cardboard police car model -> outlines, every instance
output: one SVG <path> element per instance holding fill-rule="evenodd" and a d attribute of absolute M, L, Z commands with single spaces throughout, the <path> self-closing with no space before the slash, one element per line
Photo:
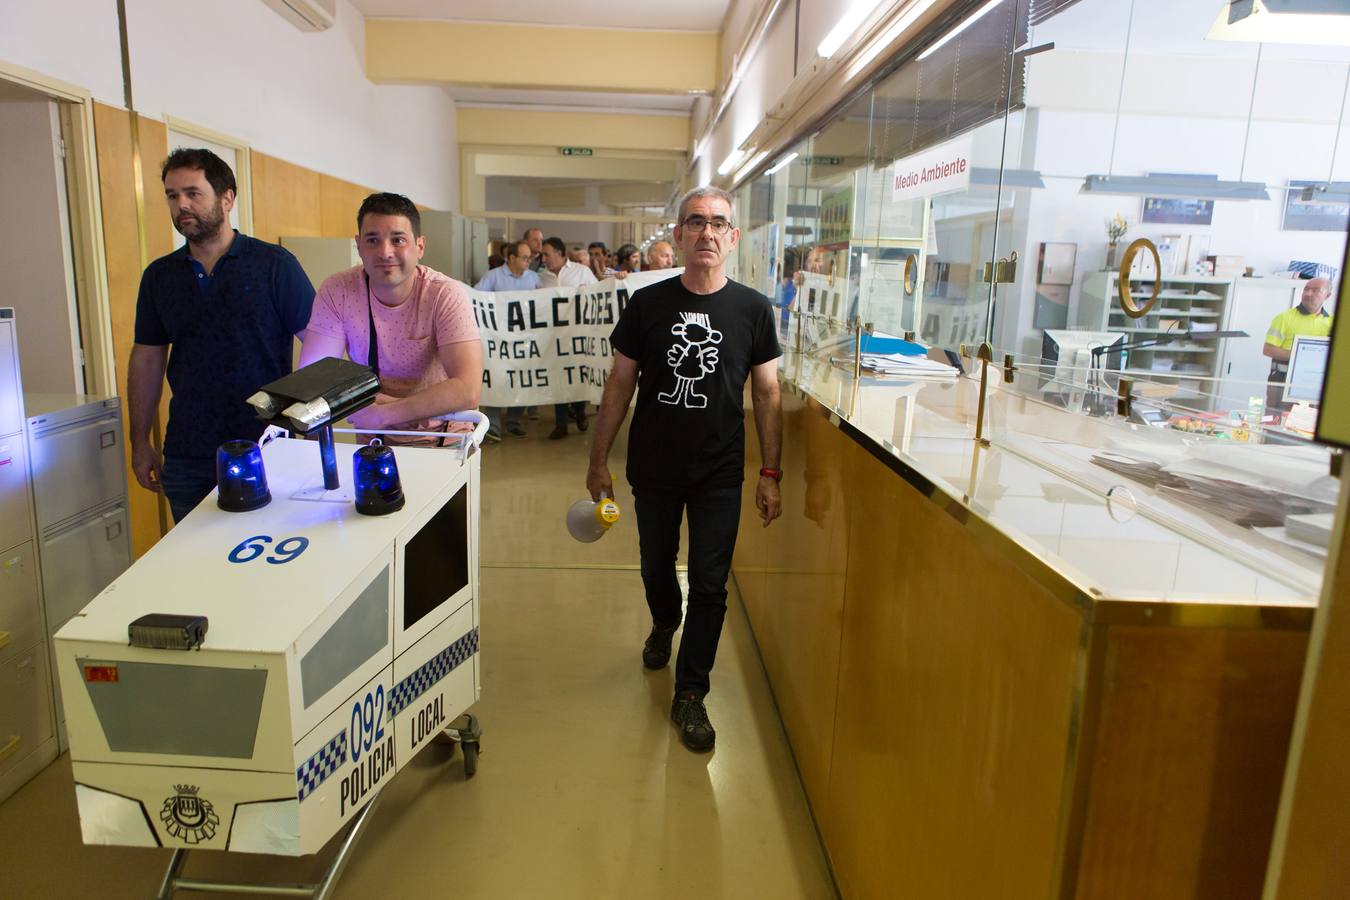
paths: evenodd
<path fill-rule="evenodd" d="M 273 500 L 261 509 L 237 513 L 222 511 L 211 496 L 59 631 L 55 646 L 84 842 L 92 844 L 187 847 L 294 855 L 314 853 L 364 806 L 419 751 L 478 698 L 478 453 L 401 446 L 395 451 L 406 503 L 388 516 L 360 516 L 351 503 L 309 499 L 320 466 L 318 443 L 280 438 L 261 448 Z M 149 640 L 129 646 L 129 625 L 139 621 Z"/>

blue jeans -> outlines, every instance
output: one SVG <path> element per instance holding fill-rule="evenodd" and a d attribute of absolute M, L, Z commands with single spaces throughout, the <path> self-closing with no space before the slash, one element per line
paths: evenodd
<path fill-rule="evenodd" d="M 160 475 L 162 488 L 167 500 L 175 523 L 179 522 L 201 502 L 216 486 L 215 458 L 204 459 L 165 457 Z"/>
<path fill-rule="evenodd" d="M 565 428 L 571 419 L 578 418 L 585 414 L 586 404 L 584 400 L 570 403 L 560 403 L 554 405 L 555 419 L 555 425 Z"/>
<path fill-rule="evenodd" d="M 691 490 L 634 487 L 634 505 L 639 535 L 642 579 L 654 625 L 673 627 L 680 623 L 682 600 L 675 568 L 679 545 L 680 523 L 687 510 L 689 538 L 688 567 L 689 595 L 676 665 L 675 692 L 692 691 L 703 697 L 710 691 L 710 680 L 726 610 L 726 586 L 739 525 L 742 485 Z"/>
<path fill-rule="evenodd" d="M 491 407 L 484 407 L 480 410 L 488 417 L 490 430 L 498 434 L 503 433 L 503 411 L 505 415 L 505 422 L 506 426 L 519 425 L 524 408 L 520 407 L 503 408 Z"/>

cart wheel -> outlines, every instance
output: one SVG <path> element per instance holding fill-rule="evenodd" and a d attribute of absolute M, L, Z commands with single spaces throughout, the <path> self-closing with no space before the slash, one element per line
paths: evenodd
<path fill-rule="evenodd" d="M 479 744 L 476 742 L 462 742 L 462 749 L 464 761 L 464 767 L 466 779 L 474 777 L 477 767 L 479 752 Z"/>

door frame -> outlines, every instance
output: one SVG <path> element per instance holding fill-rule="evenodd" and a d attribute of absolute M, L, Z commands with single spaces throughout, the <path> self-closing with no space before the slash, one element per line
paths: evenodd
<path fill-rule="evenodd" d="M 87 393 L 103 395 L 118 395 L 112 336 L 111 313 L 95 140 L 92 95 L 87 89 L 0 60 L 0 80 L 32 90 L 58 102 L 63 138 L 66 144 L 65 160 L 78 313 Z"/>

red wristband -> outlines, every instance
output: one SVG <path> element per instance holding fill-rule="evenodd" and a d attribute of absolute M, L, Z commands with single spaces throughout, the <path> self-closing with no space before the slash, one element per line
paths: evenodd
<path fill-rule="evenodd" d="M 765 467 L 761 468 L 759 473 L 761 477 L 768 477 L 772 478 L 777 482 L 781 482 L 783 475 L 783 470 L 774 468 Z"/>

